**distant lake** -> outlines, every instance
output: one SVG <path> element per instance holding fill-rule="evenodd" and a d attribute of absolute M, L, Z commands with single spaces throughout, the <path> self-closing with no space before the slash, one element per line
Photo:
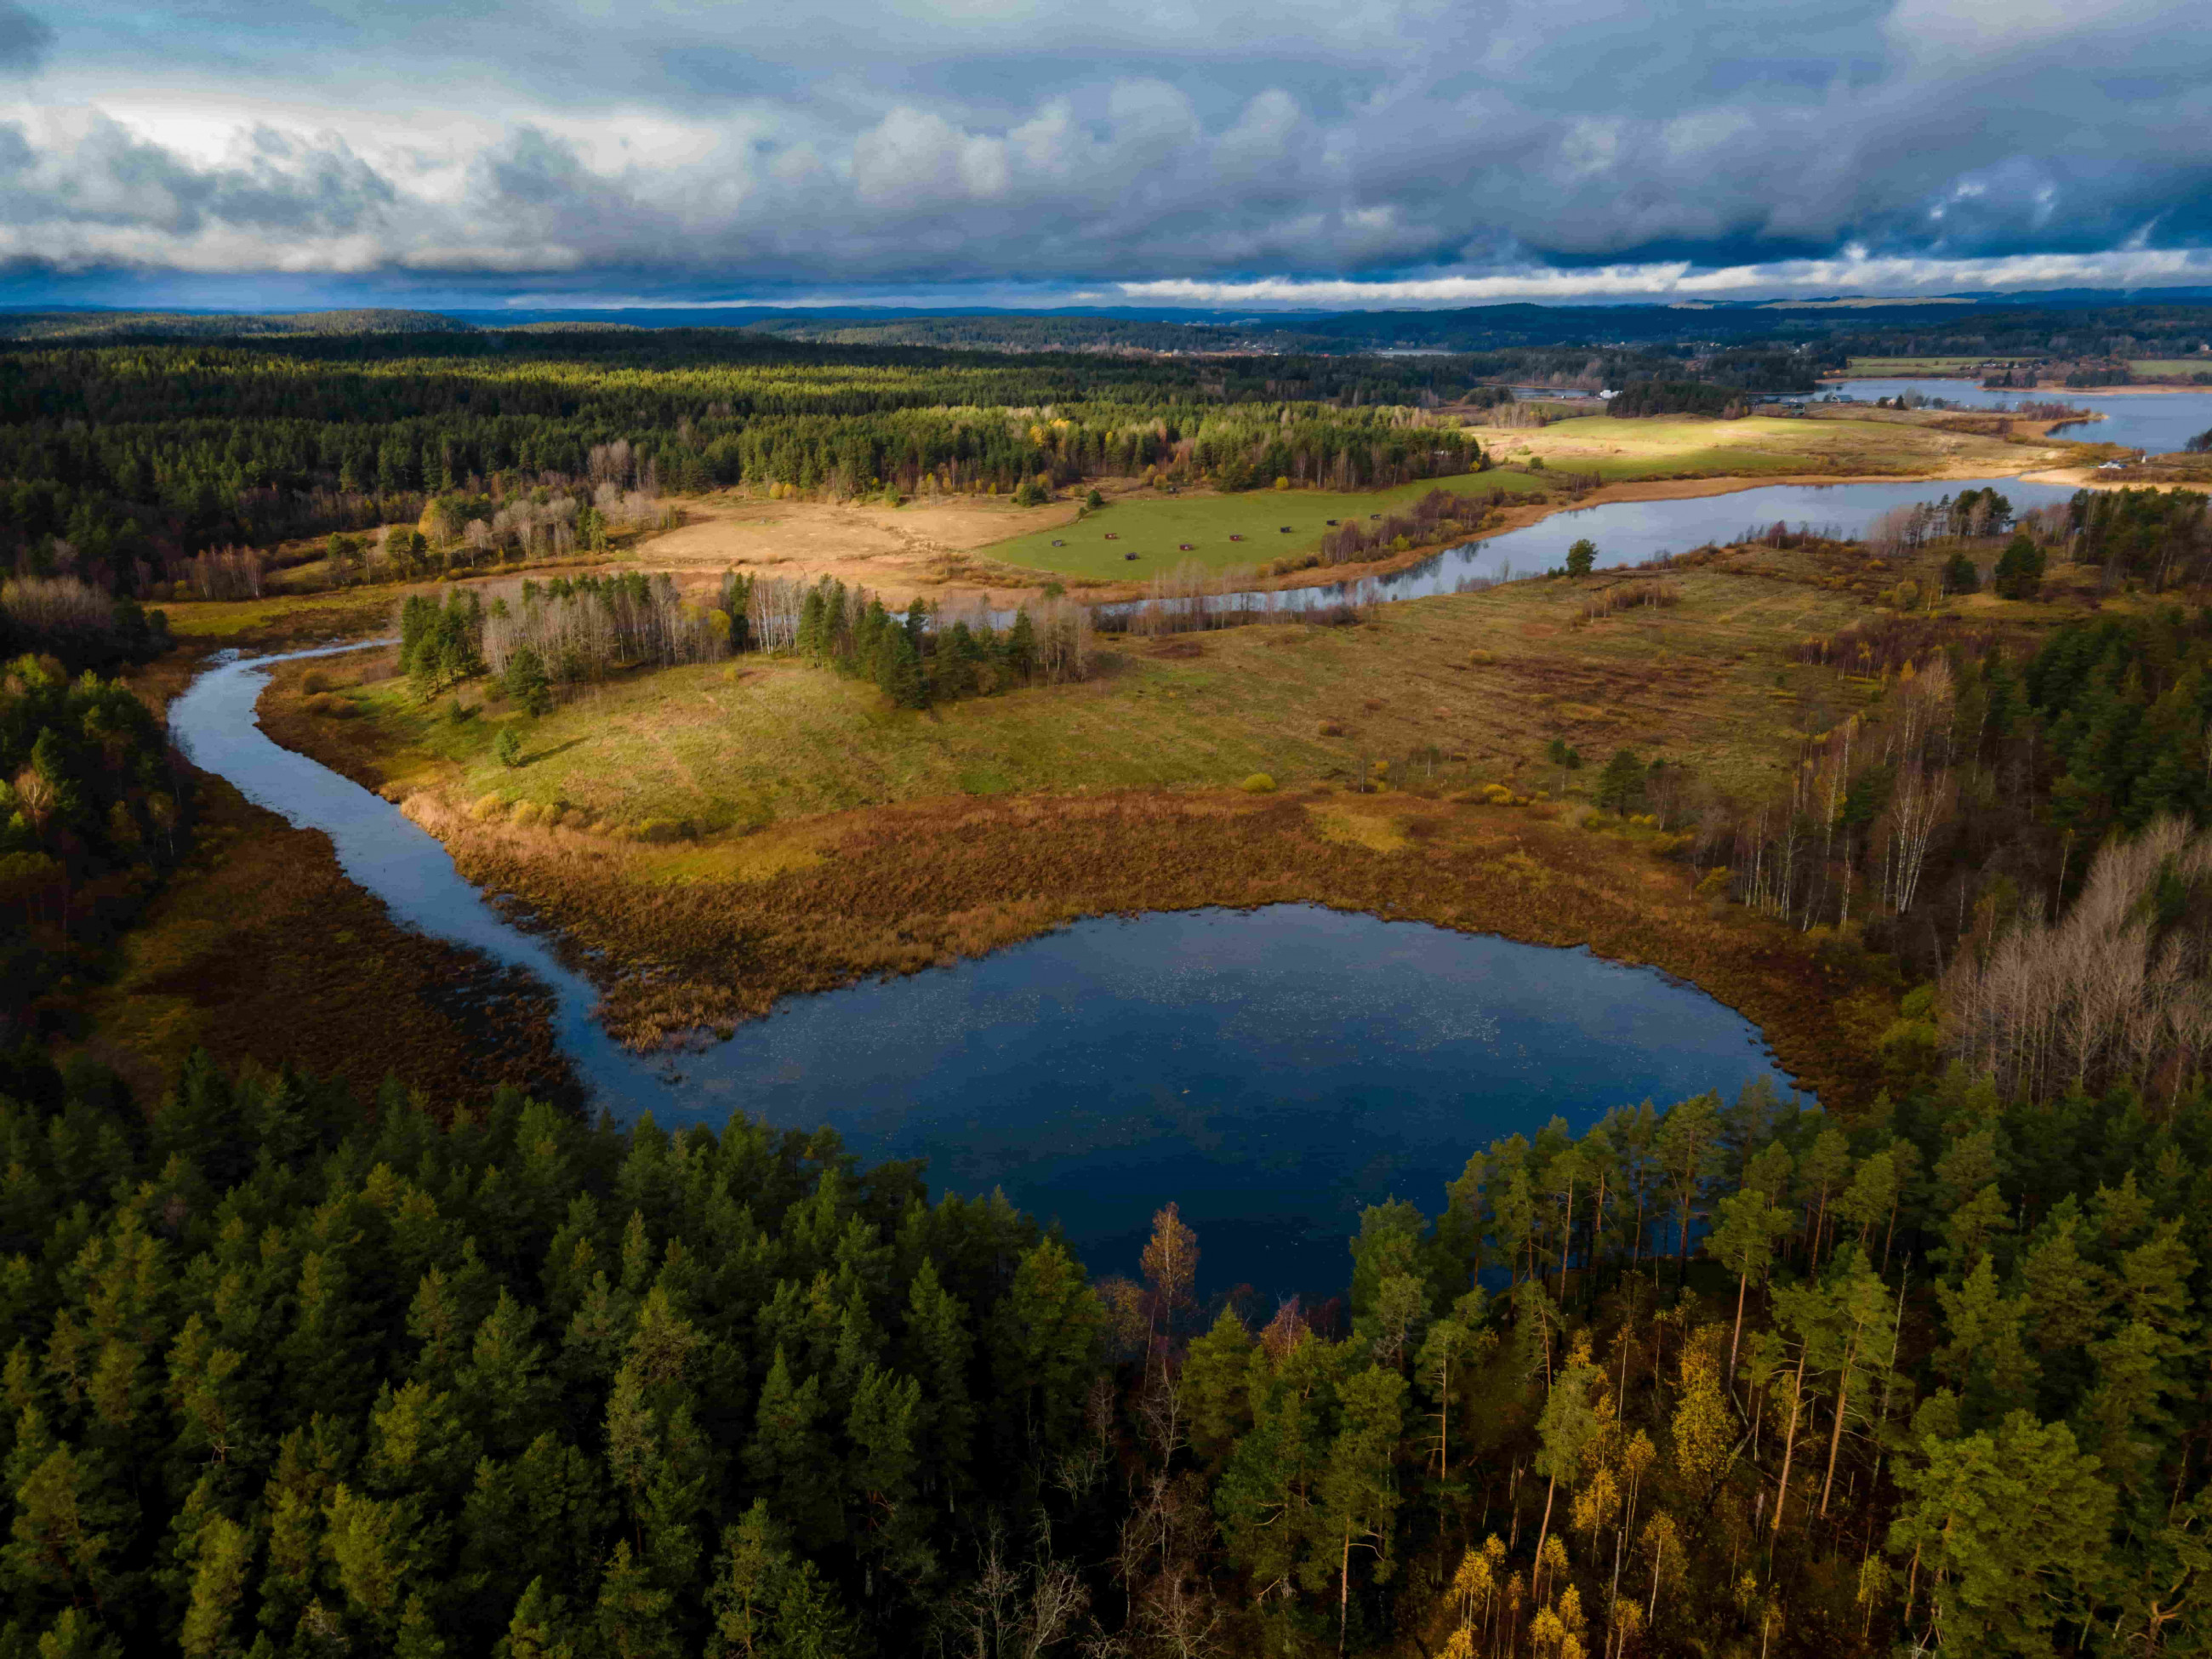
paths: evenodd
<path fill-rule="evenodd" d="M 2212 428 L 2212 388 L 2190 391 L 2148 391 L 2100 395 L 2053 386 L 1988 390 L 1974 380 L 1918 377 L 1905 379 L 1856 380 L 1835 384 L 1834 388 L 1864 404 L 1910 392 L 1967 408 L 1997 408 L 2028 401 L 2060 403 L 2095 410 L 2104 418 L 2056 429 L 2060 436 L 2081 441 L 2119 444 L 2155 454 L 2178 452 L 2191 437 Z"/>

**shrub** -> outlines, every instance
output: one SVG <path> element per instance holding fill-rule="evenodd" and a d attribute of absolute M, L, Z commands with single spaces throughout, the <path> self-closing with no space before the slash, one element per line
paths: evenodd
<path fill-rule="evenodd" d="M 328 674 L 322 669 L 310 669 L 301 678 L 301 688 L 303 694 L 311 695 L 325 692 L 331 690 L 332 684 Z"/>
<path fill-rule="evenodd" d="M 520 738 L 513 726 L 507 726 L 501 730 L 496 741 L 495 755 L 501 765 L 515 769 L 522 764 L 523 754 Z"/>
<path fill-rule="evenodd" d="M 1999 595 L 2008 599 L 2032 599 L 2038 596 L 2045 566 L 2045 556 L 2040 547 L 2027 534 L 2015 535 L 2001 555 L 1995 569 L 1992 586 Z"/>
<path fill-rule="evenodd" d="M 633 832 L 634 839 L 652 843 L 668 843 L 688 838 L 690 828 L 684 820 L 660 817 L 647 818 L 636 825 Z"/>
<path fill-rule="evenodd" d="M 306 705 L 309 711 L 319 716 L 335 719 L 352 718 L 360 712 L 354 703 L 343 697 L 326 693 L 310 697 Z"/>
<path fill-rule="evenodd" d="M 1643 804 L 1646 782 L 1644 768 L 1632 750 L 1622 749 L 1610 760 L 1601 776 L 1595 793 L 1598 805 L 1626 814 Z"/>
<path fill-rule="evenodd" d="M 1319 735 L 1325 737 L 1343 737 L 1346 733 L 1346 728 L 1338 721 L 1332 720 L 1324 720 L 1319 723 L 1318 729 Z"/>
<path fill-rule="evenodd" d="M 502 812 L 506 804 L 503 797 L 496 793 L 489 793 L 478 798 L 469 808 L 469 815 L 480 822 Z"/>
<path fill-rule="evenodd" d="M 541 810 L 534 802 L 522 801 L 514 805 L 509 821 L 518 827 L 532 827 L 540 822 Z"/>
<path fill-rule="evenodd" d="M 1275 781 L 1270 775 L 1264 773 L 1255 773 L 1243 779 L 1239 787 L 1249 793 L 1273 793 L 1277 787 Z"/>
<path fill-rule="evenodd" d="M 1979 574 L 1974 562 L 1964 551 L 1953 554 L 1945 566 L 1943 574 L 1943 586 L 1946 592 L 1953 594 L 1970 594 L 1977 592 L 1979 587 Z"/>

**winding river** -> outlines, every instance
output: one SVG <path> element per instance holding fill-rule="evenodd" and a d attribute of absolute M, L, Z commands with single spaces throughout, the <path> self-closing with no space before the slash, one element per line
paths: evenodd
<path fill-rule="evenodd" d="M 1556 1115 L 1579 1129 L 1613 1106 L 1768 1080 L 1789 1091 L 1753 1025 L 1691 985 L 1590 955 L 1297 904 L 1093 920 L 956 967 L 792 1000 L 725 1042 L 672 1057 L 637 1057 L 616 1046 L 592 1018 L 596 992 L 541 939 L 509 924 L 457 872 L 443 846 L 383 799 L 267 738 L 253 714 L 271 659 L 229 659 L 210 668 L 170 708 L 171 727 L 191 760 L 290 822 L 328 834 L 343 869 L 404 922 L 537 973 L 556 991 L 558 1036 L 603 1108 L 623 1118 L 720 1125 L 735 1110 L 784 1127 L 833 1127 L 862 1158 L 926 1157 L 935 1185 L 972 1194 L 1002 1189 L 1013 1202 L 1060 1224 L 1096 1271 L 1132 1271 L 1152 1211 L 1176 1198 L 1202 1240 L 1206 1287 L 1334 1292 L 1363 1206 L 1397 1194 L 1433 1209 L 1469 1154 L 1515 1131 L 1533 1135 Z"/>
<path fill-rule="evenodd" d="M 1333 606 L 1347 601 L 1393 600 L 1441 594 L 1560 567 L 1572 543 L 1586 538 L 1596 544 L 1601 568 L 1637 564 L 1712 543 L 1723 543 L 1778 521 L 1845 538 L 1861 537 L 1875 519 L 1891 508 L 1984 486 L 1997 488 L 2020 511 L 2072 500 L 2076 487 L 2001 476 L 1971 479 L 1763 486 L 1689 499 L 1614 502 L 1553 514 L 1534 524 L 1445 550 L 1400 571 L 1357 582 L 1228 595 L 1221 604 L 1289 612 Z M 2069 437 L 2170 453 L 2212 427 L 2212 391 L 2086 394 L 2059 390 L 1990 391 L 1970 380 L 1916 379 L 1843 382 L 1834 387 L 1867 404 L 1909 392 L 1972 408 L 2007 408 L 2021 399 L 2057 399 L 2096 410 L 2103 418 L 2066 429 Z"/>

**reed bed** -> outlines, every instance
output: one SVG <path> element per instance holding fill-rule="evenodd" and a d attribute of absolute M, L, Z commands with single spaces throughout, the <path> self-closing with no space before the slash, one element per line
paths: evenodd
<path fill-rule="evenodd" d="M 1786 1065 L 1833 1106 L 1869 1097 L 1874 1079 L 1852 1069 L 1834 1042 L 1837 988 L 1802 938 L 1739 912 L 1720 913 L 1693 892 L 1694 872 L 1525 812 L 1418 796 L 1259 796 L 1224 792 L 924 802 L 847 814 L 823 827 L 836 855 L 749 881 L 655 880 L 649 856 L 588 836 L 479 823 L 434 797 L 416 797 L 410 811 L 445 842 L 469 880 L 517 896 L 611 963 L 604 1016 L 617 1037 L 640 1049 L 683 1040 L 763 1014 L 779 997 L 827 990 L 867 977 L 908 973 L 1002 947 L 1086 915 L 1301 902 L 1556 945 L 1586 945 L 1611 958 L 1656 966 L 1693 981 L 1763 1026 Z M 1352 801 L 1380 827 L 1363 842 L 1332 830 Z"/>

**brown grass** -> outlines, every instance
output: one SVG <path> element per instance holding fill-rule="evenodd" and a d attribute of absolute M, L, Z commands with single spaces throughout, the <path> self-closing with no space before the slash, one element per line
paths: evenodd
<path fill-rule="evenodd" d="M 553 1039 L 550 993 L 527 975 L 396 924 L 378 901 L 345 877 L 323 834 L 299 830 L 246 800 L 220 778 L 199 775 L 194 851 L 121 945 L 112 978 L 81 999 L 89 1054 L 122 1072 L 150 1103 L 193 1049 L 204 1047 L 223 1065 L 292 1066 L 373 1089 L 388 1075 L 444 1103 L 477 1100 L 504 1081 L 558 1101 L 578 1099 L 577 1082 Z"/>
<path fill-rule="evenodd" d="M 1786 930 L 1692 896 L 1693 870 L 1654 860 L 1622 834 L 1589 833 L 1522 810 L 1406 793 L 1254 796 L 1231 790 L 1196 794 L 934 801 L 846 815 L 836 822 L 833 857 L 753 881 L 647 884 L 625 880 L 620 856 L 575 843 L 562 846 L 437 806 L 419 809 L 472 882 L 514 893 L 582 944 L 653 975 L 627 972 L 609 989 L 608 1024 L 623 1040 L 642 1046 L 760 1014 L 779 996 L 828 989 L 866 976 L 909 972 L 1000 947 L 1085 915 L 1302 901 L 1556 945 L 1587 945 L 1609 958 L 1653 964 L 1694 981 L 1764 1027 L 1786 1066 L 1832 1103 L 1845 1107 L 1866 1095 L 1869 1081 L 1833 1053 L 1831 1012 L 1838 989 L 1802 941 Z"/>

